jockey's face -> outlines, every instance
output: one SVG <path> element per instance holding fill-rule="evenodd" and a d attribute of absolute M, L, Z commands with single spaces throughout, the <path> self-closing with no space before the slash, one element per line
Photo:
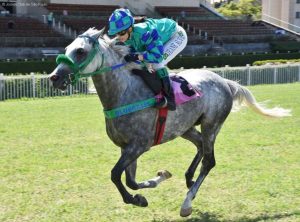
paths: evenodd
<path fill-rule="evenodd" d="M 117 37 L 120 42 L 124 42 L 128 40 L 129 37 L 132 30 L 132 28 L 129 28 L 129 29 L 122 31 L 118 33 L 117 32 Z"/>

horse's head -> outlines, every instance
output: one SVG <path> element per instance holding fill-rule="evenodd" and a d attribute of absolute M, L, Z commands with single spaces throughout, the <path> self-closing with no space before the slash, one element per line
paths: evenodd
<path fill-rule="evenodd" d="M 78 79 L 85 74 L 91 73 L 97 70 L 97 68 L 101 67 L 103 62 L 103 53 L 99 44 L 98 38 L 103 35 L 104 29 L 100 30 L 90 29 L 84 33 L 76 38 L 70 45 L 66 47 L 66 51 L 65 54 L 62 54 L 57 57 L 56 61 L 58 65 L 55 69 L 49 76 L 49 77 L 53 84 L 54 88 L 65 90 L 69 84 L 75 84 Z"/>

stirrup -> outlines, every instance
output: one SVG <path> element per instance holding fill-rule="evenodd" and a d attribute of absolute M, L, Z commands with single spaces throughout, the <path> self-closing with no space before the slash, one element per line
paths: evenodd
<path fill-rule="evenodd" d="M 167 107 L 168 102 L 165 96 L 153 106 L 155 107 L 154 108 L 160 109 L 163 108 Z"/>

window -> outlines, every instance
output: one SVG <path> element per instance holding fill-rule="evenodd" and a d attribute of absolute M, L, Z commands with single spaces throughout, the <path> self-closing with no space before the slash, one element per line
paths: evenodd
<path fill-rule="evenodd" d="M 296 18 L 300 18 L 300 12 L 296 12 Z"/>

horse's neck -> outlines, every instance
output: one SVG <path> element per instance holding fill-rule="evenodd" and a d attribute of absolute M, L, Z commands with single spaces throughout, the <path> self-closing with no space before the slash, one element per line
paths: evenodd
<path fill-rule="evenodd" d="M 115 108 L 123 104 L 123 99 L 130 86 L 130 76 L 127 70 L 122 68 L 120 68 L 110 72 L 108 72 L 98 76 L 93 77 L 93 81 L 98 94 L 104 109 L 110 109 Z M 103 66 L 108 67 L 121 63 L 110 49 L 105 52 L 105 60 Z"/>

